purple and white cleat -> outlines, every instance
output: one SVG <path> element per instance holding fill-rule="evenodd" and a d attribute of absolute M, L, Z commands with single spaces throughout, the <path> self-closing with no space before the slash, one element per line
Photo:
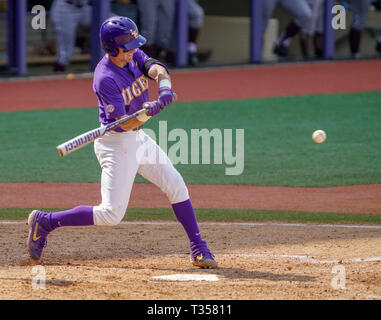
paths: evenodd
<path fill-rule="evenodd" d="M 218 268 L 218 263 L 215 261 L 214 256 L 210 251 L 207 246 L 205 241 L 201 241 L 200 243 L 195 244 L 191 243 L 191 252 L 190 256 L 192 264 L 195 266 L 202 268 L 210 268 L 214 269 Z"/>
<path fill-rule="evenodd" d="M 33 210 L 29 215 L 28 219 L 29 233 L 27 241 L 27 246 L 29 253 L 32 258 L 36 260 L 40 259 L 43 250 L 47 243 L 46 237 L 52 229 L 50 225 L 48 214 L 44 212 L 36 210 Z"/>

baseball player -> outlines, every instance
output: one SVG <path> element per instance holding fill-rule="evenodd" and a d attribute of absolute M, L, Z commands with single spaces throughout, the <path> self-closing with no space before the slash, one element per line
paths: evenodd
<path fill-rule="evenodd" d="M 281 56 L 288 56 L 288 51 L 287 46 L 291 40 L 291 38 L 295 35 L 300 31 L 302 26 L 308 25 L 312 14 L 311 9 L 305 0 L 267 0 L 263 2 L 263 15 L 262 34 L 264 34 L 266 30 L 269 19 L 272 17 L 276 5 L 280 5 L 280 7 L 290 13 L 295 18 L 293 22 L 288 25 L 284 33 L 280 37 L 277 42 L 274 48 L 274 53 L 275 53 Z"/>
<path fill-rule="evenodd" d="M 344 6 L 347 11 L 349 5 L 352 11 L 352 18 L 351 25 L 349 33 L 349 46 L 352 58 L 356 59 L 360 59 L 360 47 L 362 32 L 366 25 L 368 18 L 369 11 L 371 0 L 349 0 L 345 1 L 339 2 L 338 3 Z M 317 43 L 317 47 L 320 47 L 320 55 L 322 54 L 323 40 L 323 29 L 324 17 L 323 10 L 319 10 L 316 23 L 316 35 L 320 37 L 320 43 Z"/>
<path fill-rule="evenodd" d="M 189 28 L 188 37 L 189 35 L 188 44 L 188 60 L 190 65 L 196 66 L 199 62 L 197 54 L 198 52 L 198 48 L 197 44 L 199 36 L 200 31 L 204 23 L 204 18 L 205 14 L 204 10 L 200 5 L 197 0 L 188 0 L 188 8 L 189 24 Z"/>
<path fill-rule="evenodd" d="M 282 33 L 276 44 L 274 48 L 274 52 L 280 56 L 288 56 L 288 51 L 287 49 L 291 42 L 293 36 L 300 32 L 300 44 L 303 57 L 306 59 L 309 57 L 309 40 L 313 35 L 316 42 L 317 35 L 323 34 L 323 27 L 321 19 L 323 15 L 324 4 L 324 0 L 305 0 L 309 7 L 311 11 L 311 15 L 310 19 L 306 22 L 299 21 L 296 16 L 286 27 L 286 31 Z M 319 57 L 319 54 L 317 44 L 315 41 L 315 51 Z"/>
<path fill-rule="evenodd" d="M 171 43 L 175 22 L 176 6 L 176 0 L 137 0 L 137 4 L 139 13 L 141 34 L 147 39 L 147 43 L 143 47 L 145 52 L 150 56 L 154 58 L 159 58 L 163 50 L 166 51 L 167 59 L 169 56 L 172 61 L 174 53 L 172 52 Z"/>
<path fill-rule="evenodd" d="M 346 0 L 351 6 L 353 12 L 353 16 L 350 30 L 349 35 L 349 45 L 352 58 L 356 59 L 360 59 L 360 47 L 362 32 L 366 25 L 368 18 L 369 11 L 371 2 L 371 0 Z"/>
<path fill-rule="evenodd" d="M 27 243 L 28 251 L 33 259 L 40 259 L 48 234 L 58 227 L 68 226 L 109 225 L 117 225 L 125 215 L 133 183 L 137 172 L 157 186 L 167 195 L 177 219 L 183 226 L 190 242 L 190 255 L 193 265 L 203 268 L 218 268 L 217 263 L 201 236 L 187 188 L 181 176 L 162 149 L 139 127 L 129 130 L 128 121 L 113 131 L 107 133 L 95 141 L 94 148 L 96 156 L 102 169 L 101 182 L 102 203 L 96 206 L 78 206 L 67 211 L 48 213 L 36 210 L 31 212 L 28 219 L 29 233 Z M 147 116 L 151 117 L 161 112 L 162 108 L 172 103 L 174 95 L 171 86 L 171 79 L 166 66 L 157 60 L 148 56 L 139 48 L 147 42 L 139 33 L 136 25 L 130 18 L 116 16 L 108 19 L 102 24 L 100 31 L 100 39 L 106 54 L 98 64 L 94 72 L 93 89 L 99 101 L 99 122 L 104 125 L 140 110 L 143 104 L 149 100 L 148 91 L 148 78 L 158 82 L 158 101 L 149 102 Z M 151 196 L 146 194 L 148 204 Z"/>
<path fill-rule="evenodd" d="M 72 57 L 74 45 L 75 45 L 76 31 L 78 25 L 87 26 L 91 26 L 91 20 L 92 10 L 88 0 L 54 0 L 50 12 L 51 18 L 55 25 L 57 46 L 57 52 L 56 61 L 53 66 L 53 71 L 58 72 L 65 71 Z"/>
<path fill-rule="evenodd" d="M 376 48 L 375 46 L 376 52 L 377 50 L 380 54 L 381 52 L 381 36 L 379 36 L 376 42 Z"/>

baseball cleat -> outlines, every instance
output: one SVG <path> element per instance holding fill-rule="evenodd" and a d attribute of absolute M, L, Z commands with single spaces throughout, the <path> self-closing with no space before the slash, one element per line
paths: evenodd
<path fill-rule="evenodd" d="M 191 244 L 191 253 L 190 258 L 193 265 L 202 268 L 210 268 L 214 269 L 218 268 L 218 263 L 215 261 L 214 256 L 209 250 L 206 245 L 206 242 L 202 241 L 202 243 L 195 245 Z"/>
<path fill-rule="evenodd" d="M 29 215 L 28 219 L 29 233 L 27 241 L 27 246 L 29 253 L 32 258 L 36 260 L 40 259 L 43 250 L 47 243 L 47 236 L 51 230 L 50 223 L 48 218 L 48 214 L 44 212 L 36 210 L 33 210 Z"/>
<path fill-rule="evenodd" d="M 281 44 L 279 45 L 275 45 L 274 50 L 273 48 L 273 53 L 279 56 L 280 57 L 288 57 L 289 55 L 288 48 L 285 46 Z"/>

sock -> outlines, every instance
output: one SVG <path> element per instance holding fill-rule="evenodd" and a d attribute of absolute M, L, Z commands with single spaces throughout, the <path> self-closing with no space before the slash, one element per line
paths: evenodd
<path fill-rule="evenodd" d="M 323 45 L 324 41 L 323 34 L 316 32 L 314 35 L 314 43 L 315 55 L 318 57 L 322 57 L 323 55 Z"/>
<path fill-rule="evenodd" d="M 201 243 L 202 241 L 201 237 L 200 232 L 193 207 L 189 198 L 188 200 L 178 203 L 172 205 L 173 210 L 175 215 L 177 219 L 182 225 L 186 232 L 191 243 Z"/>
<path fill-rule="evenodd" d="M 197 53 L 197 44 L 193 42 L 189 42 L 188 45 L 188 52 L 193 54 Z"/>
<path fill-rule="evenodd" d="M 50 219 L 50 222 L 52 229 L 63 226 L 86 226 L 94 224 L 93 213 L 93 206 L 78 206 L 74 208 L 66 211 L 54 212 L 49 215 Z"/>
<path fill-rule="evenodd" d="M 189 36 L 188 41 L 190 42 L 197 43 L 198 38 L 200 29 L 196 28 L 194 28 L 190 27 L 188 31 L 188 38 Z"/>
<path fill-rule="evenodd" d="M 278 40 L 277 44 L 280 45 L 288 46 L 291 42 L 292 38 L 293 37 L 299 32 L 301 28 L 293 21 L 287 25 L 285 32 L 283 32 Z"/>
<path fill-rule="evenodd" d="M 361 36 L 362 32 L 363 31 L 352 28 L 350 30 L 349 37 L 349 41 L 351 53 L 354 55 L 358 53 L 359 53 L 359 49 L 361 40 Z"/>
<path fill-rule="evenodd" d="M 309 39 L 308 35 L 302 34 L 300 38 L 300 44 L 303 57 L 307 58 L 309 55 Z"/>

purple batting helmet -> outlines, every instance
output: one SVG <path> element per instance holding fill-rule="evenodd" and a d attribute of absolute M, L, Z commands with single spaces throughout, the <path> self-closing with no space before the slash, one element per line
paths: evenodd
<path fill-rule="evenodd" d="M 100 29 L 100 39 L 104 50 L 112 56 L 118 56 L 118 48 L 126 50 L 130 50 L 138 48 L 145 44 L 146 40 L 143 36 L 139 35 L 138 29 L 135 23 L 130 19 L 126 17 L 118 16 L 114 16 L 104 21 Z"/>

